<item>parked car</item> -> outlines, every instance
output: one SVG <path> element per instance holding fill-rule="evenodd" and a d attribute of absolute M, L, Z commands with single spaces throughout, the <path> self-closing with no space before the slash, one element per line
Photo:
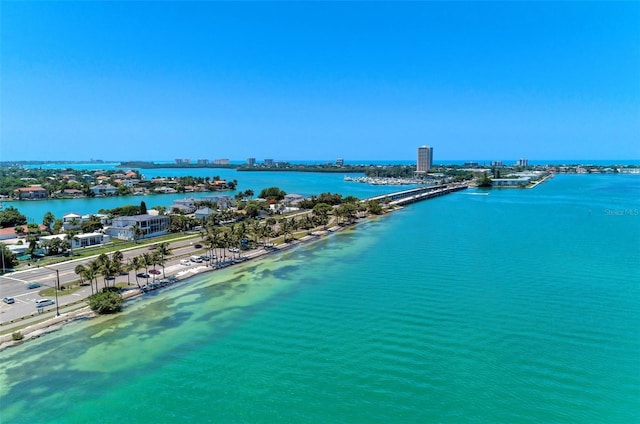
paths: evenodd
<path fill-rule="evenodd" d="M 200 244 L 195 244 L 194 247 L 195 248 L 197 249 L 202 248 L 202 245 Z"/>
<path fill-rule="evenodd" d="M 28 289 L 33 289 L 41 287 L 41 284 L 34 282 L 30 283 L 27 286 Z"/>
<path fill-rule="evenodd" d="M 232 247 L 228 249 L 230 250 L 228 251 L 235 253 L 239 252 L 239 249 L 236 247 Z"/>
<path fill-rule="evenodd" d="M 147 273 L 139 273 L 135 275 L 139 278 L 148 278 L 151 276 Z"/>
<path fill-rule="evenodd" d="M 8 304 L 12 304 L 15 303 L 15 299 L 12 297 L 5 297 L 4 296 L 3 301 Z"/>
<path fill-rule="evenodd" d="M 189 260 L 183 259 L 181 260 L 180 261 L 180 265 L 189 266 L 191 265 L 191 262 Z"/>

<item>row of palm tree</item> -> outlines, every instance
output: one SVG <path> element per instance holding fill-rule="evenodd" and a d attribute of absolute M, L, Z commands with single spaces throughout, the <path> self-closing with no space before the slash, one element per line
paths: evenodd
<path fill-rule="evenodd" d="M 95 259 L 86 264 L 82 264 L 75 267 L 74 272 L 81 278 L 81 283 L 88 282 L 91 287 L 92 294 L 99 291 L 98 284 L 99 277 L 103 277 L 104 281 L 104 287 L 108 287 L 108 281 L 112 281 L 115 288 L 115 281 L 117 276 L 127 273 L 128 283 L 130 283 L 130 272 L 134 270 L 136 284 L 140 287 L 138 271 L 142 269 L 148 269 L 153 266 L 154 271 L 158 265 L 162 267 L 163 278 L 165 278 L 165 268 L 166 258 L 172 253 L 168 242 L 157 244 L 157 247 L 154 252 L 144 253 L 124 261 L 124 254 L 120 251 L 116 251 L 110 256 L 104 253 L 100 255 Z"/>
<path fill-rule="evenodd" d="M 227 261 L 227 254 L 230 248 L 235 248 L 230 253 L 231 259 L 235 259 L 240 253 L 240 248 L 250 241 L 255 245 L 261 244 L 269 245 L 271 238 L 282 236 L 285 243 L 293 237 L 295 231 L 302 229 L 309 231 L 320 226 L 326 226 L 330 221 L 333 207 L 326 208 L 316 208 L 313 212 L 291 217 L 283 217 L 279 219 L 269 217 L 262 221 L 256 220 L 243 221 L 237 224 L 229 226 L 219 226 L 209 222 L 199 234 L 211 258 L 215 258 L 216 263 Z M 338 208 L 332 213 L 338 217 Z"/>

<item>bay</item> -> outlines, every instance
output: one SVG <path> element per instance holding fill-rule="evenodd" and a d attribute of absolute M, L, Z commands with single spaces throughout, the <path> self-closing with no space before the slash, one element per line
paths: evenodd
<path fill-rule="evenodd" d="M 266 259 L 199 276 L 173 288 L 130 302 L 123 314 L 67 325 L 60 331 L 0 352 L 0 395 L 3 423 L 158 422 L 332 422 L 403 423 L 410 422 L 629 423 L 640 417 L 640 237 L 640 178 L 627 175 L 559 175 L 532 190 L 468 190 L 426 201 Z"/>
<path fill-rule="evenodd" d="M 96 213 L 101 209 L 108 209 L 128 205 L 139 205 L 143 200 L 149 209 L 158 206 L 170 207 L 175 200 L 207 196 L 224 195 L 233 196 L 240 191 L 253 190 L 256 197 L 262 189 L 275 186 L 290 194 L 299 194 L 306 197 L 327 192 L 339 193 L 345 196 L 355 196 L 359 198 L 366 198 L 399 190 L 398 186 L 373 185 L 344 181 L 344 174 L 324 173 L 305 173 L 280 171 L 268 172 L 239 172 L 233 169 L 183 168 L 160 168 L 149 170 L 143 170 L 146 178 L 191 176 L 198 177 L 211 177 L 217 176 L 225 180 L 238 180 L 237 191 L 207 192 L 168 194 L 153 194 L 145 196 L 126 196 L 20 201 L 3 201 L 3 207 L 12 206 L 27 217 L 27 221 L 40 223 L 47 212 L 52 212 L 57 219 L 69 213 L 76 213 L 82 215 Z M 361 176 L 364 174 L 348 174 L 352 176 Z M 406 189 L 415 186 L 401 186 Z"/>

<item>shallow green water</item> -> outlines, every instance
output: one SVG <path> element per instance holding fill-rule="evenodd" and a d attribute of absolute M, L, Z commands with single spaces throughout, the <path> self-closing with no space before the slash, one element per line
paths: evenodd
<path fill-rule="evenodd" d="M 392 215 L 265 260 L 197 277 L 178 287 L 130 303 L 122 315 L 68 325 L 63 330 L 0 353 L 1 423 L 54 423 L 287 422 L 505 422 L 630 423 L 640 416 L 640 231 L 640 179 L 633 176 L 559 176 L 533 190 L 494 190 L 487 196 L 466 191 L 414 205 Z"/>

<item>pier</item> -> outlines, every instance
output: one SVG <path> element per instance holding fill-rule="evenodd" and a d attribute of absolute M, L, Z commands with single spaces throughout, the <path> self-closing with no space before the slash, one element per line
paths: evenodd
<path fill-rule="evenodd" d="M 383 203 L 388 203 L 389 205 L 402 206 L 413 203 L 445 195 L 468 188 L 468 184 L 464 183 L 458 184 L 451 184 L 423 187 L 396 192 L 378 196 L 367 199 L 367 201 L 377 201 Z"/>

